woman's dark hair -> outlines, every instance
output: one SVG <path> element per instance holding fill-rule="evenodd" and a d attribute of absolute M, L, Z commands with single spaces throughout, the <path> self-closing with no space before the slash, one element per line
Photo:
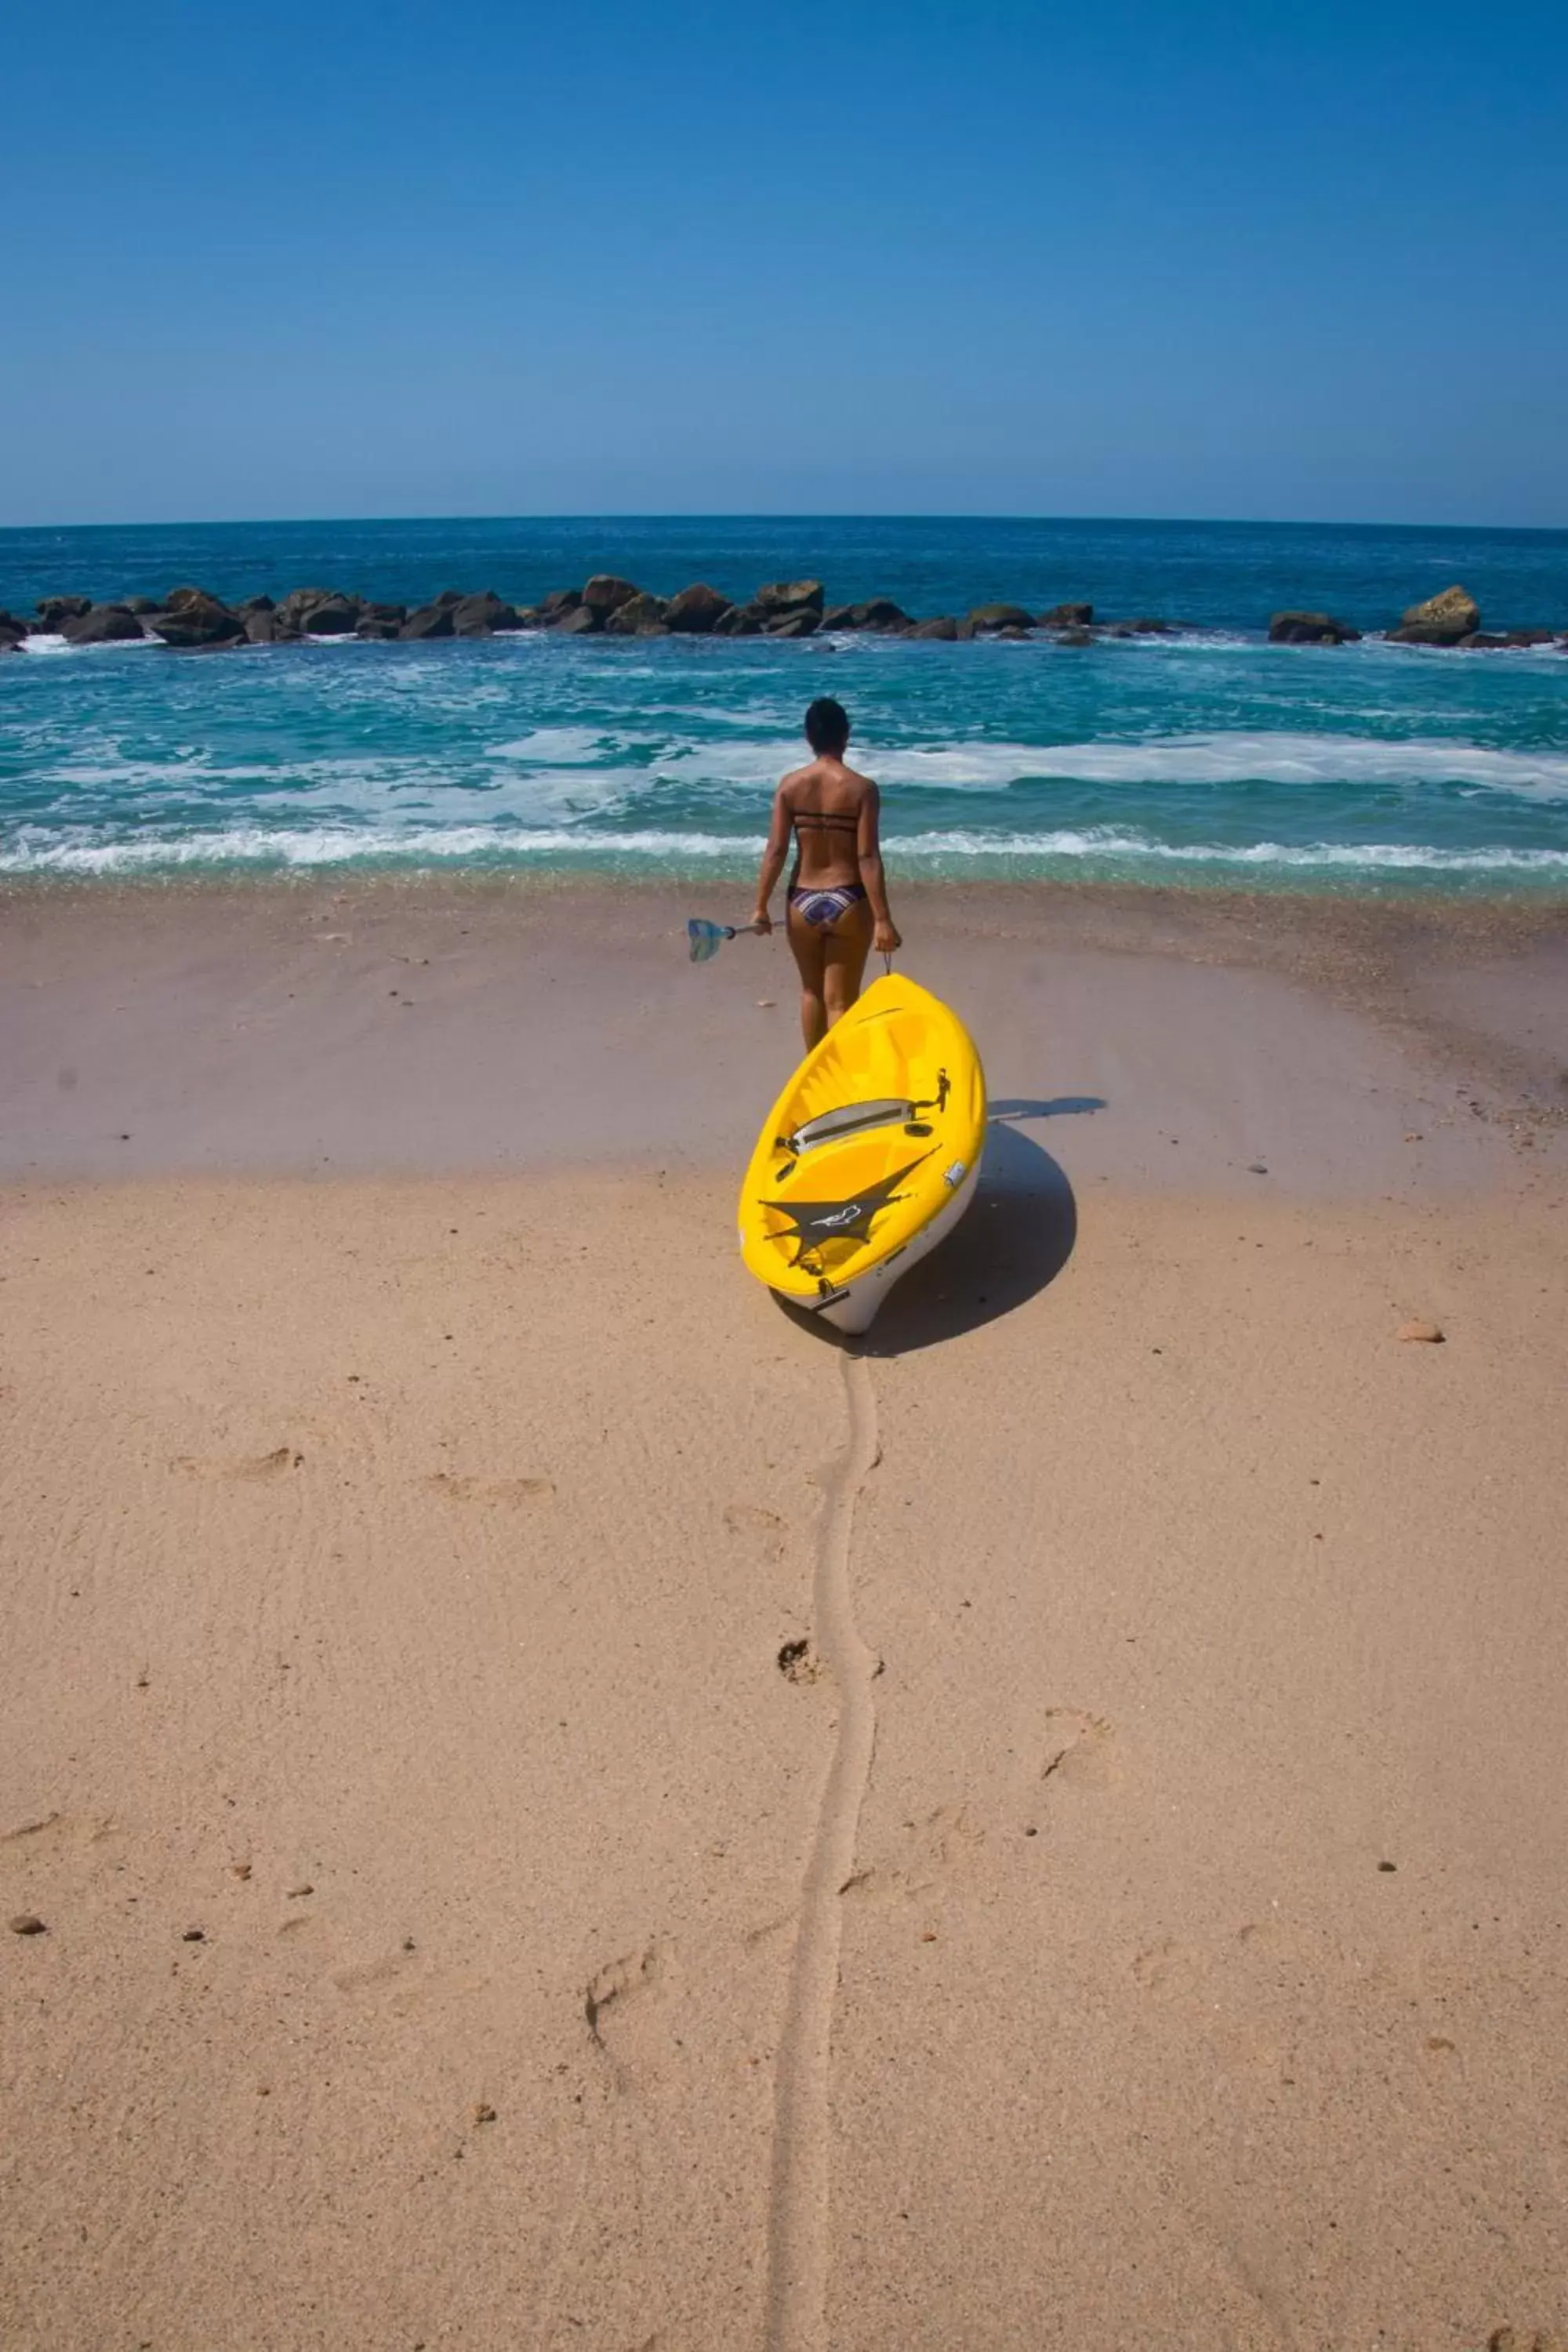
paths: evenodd
<path fill-rule="evenodd" d="M 842 706 L 832 697 L 822 697 L 813 702 L 805 713 L 805 732 L 812 750 L 818 754 L 842 755 L 849 740 L 850 722 Z"/>

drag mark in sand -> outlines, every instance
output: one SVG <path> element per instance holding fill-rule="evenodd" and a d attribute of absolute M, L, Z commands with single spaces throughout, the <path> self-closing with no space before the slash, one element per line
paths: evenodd
<path fill-rule="evenodd" d="M 859 1815 L 871 1766 L 876 1727 L 872 1686 L 878 1663 L 862 1640 L 855 1620 L 849 1572 L 850 1545 L 857 1498 L 879 1457 L 873 1387 L 865 1360 L 847 1351 L 842 1358 L 849 1424 L 846 1449 L 827 1491 L 814 1583 L 813 1610 L 816 1654 L 837 1685 L 840 1701 L 836 1746 L 820 1807 L 803 1888 L 785 2013 L 776 2067 L 774 2138 L 770 2207 L 766 2352 L 822 2352 L 827 2342 L 826 2301 L 829 2237 L 829 2072 L 842 1925 L 841 1895 L 853 1873 Z"/>

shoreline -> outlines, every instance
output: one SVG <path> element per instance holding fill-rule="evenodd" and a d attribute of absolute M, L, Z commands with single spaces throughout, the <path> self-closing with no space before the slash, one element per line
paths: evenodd
<path fill-rule="evenodd" d="M 8 1047 L 0 1078 L 0 1178 L 215 1172 L 406 1174 L 562 1164 L 743 1165 L 759 1112 L 798 1056 L 793 969 L 784 940 L 737 940 L 709 967 L 686 961 L 686 915 L 736 910 L 685 889 L 445 876 L 391 880 L 25 886 L 0 890 L 0 967 Z M 895 891 L 907 970 L 954 1003 L 980 1044 L 994 1100 L 1091 1099 L 1106 1112 L 1083 1118 L 1091 1181 L 1237 1185 L 1261 1155 L 1274 1182 L 1338 1192 L 1513 1181 L 1556 1156 L 1568 1126 L 1568 1074 L 1558 1011 L 1568 985 L 1568 907 L 1363 902 L 1057 886 L 903 886 Z"/>

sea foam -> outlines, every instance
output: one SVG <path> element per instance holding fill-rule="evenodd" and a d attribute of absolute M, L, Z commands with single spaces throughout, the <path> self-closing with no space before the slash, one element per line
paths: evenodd
<path fill-rule="evenodd" d="M 96 875 L 195 867 L 310 867 L 350 865 L 414 866 L 474 862 L 516 866 L 579 862 L 616 869 L 755 865 L 763 837 L 672 830 L 574 827 L 515 828 L 455 824 L 391 831 L 349 826 L 290 829 L 240 825 L 218 831 L 111 841 L 55 835 L 27 827 L 0 852 L 0 873 Z M 1568 849 L 1517 849 L 1499 845 L 1457 850 L 1400 843 L 1168 843 L 1134 831 L 1105 827 L 1007 834 L 947 829 L 903 835 L 894 845 L 896 861 L 953 870 L 976 862 L 1046 874 L 1066 865 L 1159 864 L 1243 871 L 1403 872 L 1429 875 L 1568 877 Z"/>

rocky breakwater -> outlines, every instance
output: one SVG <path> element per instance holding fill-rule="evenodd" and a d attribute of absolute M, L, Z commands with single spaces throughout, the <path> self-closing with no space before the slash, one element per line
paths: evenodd
<path fill-rule="evenodd" d="M 334 638 L 421 642 L 531 630 L 563 635 L 750 637 L 790 639 L 848 632 L 940 641 L 1043 636 L 1065 645 L 1089 644 L 1096 637 L 1173 634 L 1182 625 L 1149 617 L 1095 625 L 1093 606 L 1086 602 L 1061 603 L 1038 614 L 1019 604 L 995 601 L 959 614 L 917 618 L 888 596 L 831 604 L 819 578 L 773 581 L 737 602 L 706 583 L 694 583 L 667 597 L 616 574 L 599 573 L 579 586 L 552 590 L 534 606 L 515 607 L 489 589 L 474 594 L 452 587 L 414 609 L 321 586 L 296 588 L 279 601 L 262 593 L 231 605 L 207 589 L 177 587 L 160 602 L 143 597 L 100 603 L 75 594 L 45 597 L 29 621 L 0 612 L 0 651 L 19 645 L 30 635 L 62 635 L 78 646 L 149 638 L 185 652 L 274 646 Z"/>
<path fill-rule="evenodd" d="M 1405 610 L 1399 623 L 1382 633 L 1387 643 L 1415 646 L 1472 650 L 1521 649 L 1556 645 L 1568 652 L 1568 635 L 1544 625 L 1489 633 L 1482 629 L 1480 610 L 1474 597 L 1462 586 L 1455 585 Z M 1333 646 L 1360 641 L 1362 631 L 1321 611 L 1289 610 L 1272 614 L 1268 633 L 1270 643 Z"/>
<path fill-rule="evenodd" d="M 45 596 L 31 621 L 0 611 L 0 653 L 19 647 L 30 635 L 51 635 L 82 646 L 151 638 L 187 652 L 284 645 L 334 638 L 408 642 L 488 637 L 527 629 L 562 635 L 797 638 L 854 631 L 918 641 L 1043 640 L 1063 647 L 1084 647 L 1110 639 L 1173 637 L 1192 633 L 1191 625 L 1153 616 L 1099 621 L 1089 601 L 1061 602 L 1038 614 L 1018 604 L 994 600 L 958 613 L 916 618 L 887 596 L 832 604 L 818 578 L 771 582 L 739 602 L 700 581 L 665 597 L 617 574 L 598 573 L 579 586 L 552 589 L 533 606 L 516 607 L 490 589 L 474 593 L 449 587 L 416 609 L 322 586 L 294 589 L 279 602 L 260 594 L 232 606 L 200 586 L 174 588 L 160 604 L 142 596 L 100 603 L 81 595 Z M 1499 649 L 1568 644 L 1568 637 L 1546 626 L 1487 633 L 1475 598 L 1458 585 L 1410 608 L 1384 634 L 1389 643 L 1426 647 Z M 1272 614 L 1267 635 L 1274 644 L 1337 646 L 1359 641 L 1362 632 L 1347 622 L 1318 610 L 1289 609 Z"/>
<path fill-rule="evenodd" d="M 1388 643 L 1465 650 L 1524 650 L 1556 644 L 1568 652 L 1568 636 L 1545 625 L 1489 632 L 1482 629 L 1480 610 L 1475 598 L 1458 583 L 1405 610 L 1398 625 L 1385 631 Z"/>

